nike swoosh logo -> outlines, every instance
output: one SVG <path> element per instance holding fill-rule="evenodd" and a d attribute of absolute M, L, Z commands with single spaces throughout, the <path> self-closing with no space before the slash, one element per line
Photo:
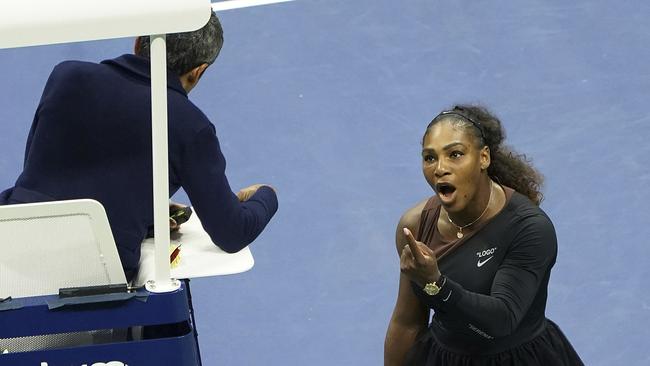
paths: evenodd
<path fill-rule="evenodd" d="M 448 295 L 445 299 L 441 300 L 444 302 L 447 302 L 449 299 L 453 291 L 454 290 L 450 290 L 449 294 Z"/>
<path fill-rule="evenodd" d="M 491 259 L 494 257 L 492 256 L 491 256 L 486 259 L 482 261 L 479 259 L 477 263 L 477 267 L 481 267 L 482 266 Z"/>

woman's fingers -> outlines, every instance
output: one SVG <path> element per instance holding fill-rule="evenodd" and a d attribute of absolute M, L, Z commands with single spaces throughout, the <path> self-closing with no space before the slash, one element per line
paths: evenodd
<path fill-rule="evenodd" d="M 413 257 L 418 264 L 424 264 L 426 260 L 423 253 L 422 253 L 417 241 L 416 241 L 411 232 L 408 228 L 403 228 L 404 233 L 407 238 L 407 243 L 411 253 L 412 253 Z"/>

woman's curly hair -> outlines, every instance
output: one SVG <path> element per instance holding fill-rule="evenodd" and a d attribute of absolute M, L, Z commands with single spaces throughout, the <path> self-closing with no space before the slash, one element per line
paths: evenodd
<path fill-rule="evenodd" d="M 490 151 L 491 163 L 487 171 L 488 175 L 498 183 L 509 187 L 526 196 L 538 206 L 544 198 L 541 192 L 543 177 L 532 165 L 529 159 L 523 154 L 519 154 L 503 143 L 505 139 L 505 132 L 499 119 L 482 106 L 470 105 L 458 105 L 453 108 L 440 114 L 427 126 L 426 135 L 432 126 L 441 121 L 451 121 L 455 126 L 463 128 L 474 136 L 479 146 L 488 146 Z"/>

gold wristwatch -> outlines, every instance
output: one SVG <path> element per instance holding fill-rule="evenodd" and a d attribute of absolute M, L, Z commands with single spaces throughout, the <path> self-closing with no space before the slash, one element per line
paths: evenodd
<path fill-rule="evenodd" d="M 423 291 L 427 294 L 431 296 L 437 295 L 440 291 L 445 282 L 445 281 L 441 275 L 437 281 L 436 281 L 425 284 Z"/>

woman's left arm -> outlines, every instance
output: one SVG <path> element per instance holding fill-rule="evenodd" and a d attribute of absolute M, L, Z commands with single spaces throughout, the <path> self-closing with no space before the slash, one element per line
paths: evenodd
<path fill-rule="evenodd" d="M 438 312 L 444 312 L 456 318 L 465 319 L 469 325 L 491 337 L 505 336 L 515 331 L 538 293 L 540 285 L 555 261 L 557 250 L 557 241 L 555 231 L 549 219 L 542 214 L 523 219 L 515 236 L 513 243 L 496 273 L 489 295 L 472 292 L 465 289 L 451 278 L 447 278 L 442 290 L 437 295 L 427 296 L 428 306 Z M 414 291 L 422 291 L 420 285 L 414 284 Z"/>

